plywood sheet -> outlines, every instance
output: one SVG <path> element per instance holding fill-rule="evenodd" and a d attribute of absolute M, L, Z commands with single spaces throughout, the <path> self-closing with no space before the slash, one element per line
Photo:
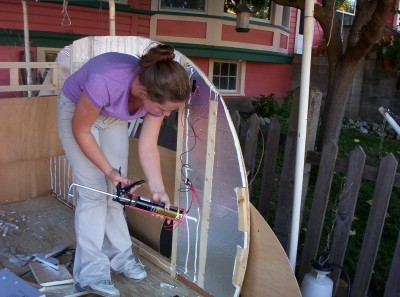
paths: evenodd
<path fill-rule="evenodd" d="M 51 97 L 33 98 L 22 98 L 4 99 L 0 100 L 0 204 L 11 203 L 9 202 L 20 201 L 48 194 L 50 192 L 49 171 L 49 157 L 64 154 L 57 134 L 56 113 L 56 96 Z"/>
<path fill-rule="evenodd" d="M 49 158 L 42 158 L 40 159 L 26 160 L 22 161 L 0 164 L 0 205 L 38 197 L 50 194 L 49 162 Z"/>
<path fill-rule="evenodd" d="M 44 158 L 62 153 L 62 148 L 58 138 L 56 126 L 57 126 L 57 111 L 56 107 L 57 101 L 57 96 L 50 96 L 48 97 L 22 98 L 4 99 L 0 100 L 0 164 Z"/>
<path fill-rule="evenodd" d="M 297 281 L 292 270 L 286 254 L 272 230 L 256 208 L 252 204 L 251 209 L 251 228 L 250 249 L 247 268 L 241 294 L 244 297 L 262 296 L 275 297 L 289 296 L 292 297 L 301 297 L 301 295 Z"/>

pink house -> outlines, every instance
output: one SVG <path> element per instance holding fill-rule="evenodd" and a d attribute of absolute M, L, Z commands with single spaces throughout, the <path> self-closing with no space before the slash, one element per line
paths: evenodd
<path fill-rule="evenodd" d="M 290 86 L 291 65 L 298 32 L 298 12 L 294 9 L 273 4 L 268 8 L 269 14 L 260 18 L 251 18 L 249 33 L 236 33 L 236 14 L 224 12 L 224 1 L 185 1 L 186 7 L 179 6 L 177 1 L 151 0 L 116 0 L 115 21 L 116 35 L 124 36 L 142 36 L 170 44 L 193 61 L 209 78 L 217 86 L 224 98 L 252 98 L 273 93 L 279 98 L 287 96 Z M 32 61 L 47 61 L 63 47 L 84 36 L 95 35 L 99 36 L 110 35 L 109 26 L 109 7 L 106 1 L 97 1 L 27 0 L 27 20 Z M 3 0 L 0 15 L 1 28 L 0 33 L 0 61 L 24 61 L 24 16 L 21 1 Z M 0 69 L 0 85 L 6 85 L 10 82 L 7 73 Z M 1 99 L 19 94 L 0 93 Z"/>

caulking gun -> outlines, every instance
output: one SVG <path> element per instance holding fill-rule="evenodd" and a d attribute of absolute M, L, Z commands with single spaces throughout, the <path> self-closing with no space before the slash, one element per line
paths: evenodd
<path fill-rule="evenodd" d="M 148 213 L 155 214 L 165 217 L 167 219 L 171 219 L 177 221 L 183 221 L 185 217 L 185 209 L 176 206 L 170 205 L 169 209 L 165 209 L 165 204 L 161 202 L 156 202 L 146 198 L 139 196 L 135 196 L 129 193 L 131 189 L 145 182 L 144 180 L 139 180 L 126 187 L 122 187 L 120 182 L 116 187 L 117 191 L 116 194 L 113 194 L 88 187 L 79 184 L 73 183 L 70 185 L 69 192 L 73 186 L 75 186 L 90 190 L 110 196 L 115 201 L 131 209 L 143 211 Z"/>

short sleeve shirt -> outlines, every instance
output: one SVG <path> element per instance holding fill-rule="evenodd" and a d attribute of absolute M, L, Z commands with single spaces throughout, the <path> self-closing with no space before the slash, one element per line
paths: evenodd
<path fill-rule="evenodd" d="M 144 116 L 148 111 L 142 107 L 133 114 L 130 114 L 128 110 L 128 100 L 131 87 L 133 80 L 137 77 L 139 69 L 139 59 L 131 55 L 113 52 L 109 52 L 94 57 L 84 64 L 81 68 L 66 79 L 62 90 L 64 95 L 72 102 L 77 103 L 83 91 L 96 107 L 100 109 L 100 113 L 103 115 L 126 120 L 135 119 Z"/>

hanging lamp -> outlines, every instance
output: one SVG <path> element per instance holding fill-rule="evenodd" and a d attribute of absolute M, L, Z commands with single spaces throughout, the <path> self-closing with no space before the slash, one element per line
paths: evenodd
<path fill-rule="evenodd" d="M 246 5 L 246 1 L 242 1 L 238 7 L 237 6 L 236 13 L 237 16 L 236 21 L 236 31 L 241 33 L 245 33 L 249 32 L 249 22 L 251 11 L 251 9 Z"/>

